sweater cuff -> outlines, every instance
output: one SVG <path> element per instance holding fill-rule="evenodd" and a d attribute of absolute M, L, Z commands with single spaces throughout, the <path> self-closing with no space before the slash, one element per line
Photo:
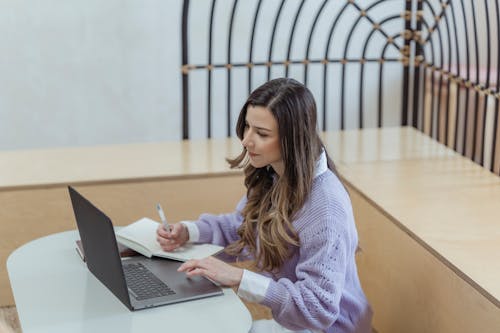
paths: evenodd
<path fill-rule="evenodd" d="M 199 238 L 199 231 L 198 227 L 194 222 L 188 221 L 180 221 L 187 229 L 189 237 L 188 242 L 192 243 L 197 242 L 198 242 Z"/>
<path fill-rule="evenodd" d="M 290 295 L 287 291 L 285 287 L 281 284 L 275 281 L 271 281 L 267 292 L 266 297 L 261 303 L 261 304 L 270 308 L 274 311 L 278 309 L 281 305 L 290 303 Z"/>
<path fill-rule="evenodd" d="M 242 279 L 239 286 L 237 294 L 244 299 L 248 301 L 253 302 L 260 303 L 264 298 L 266 294 L 268 288 L 271 281 L 271 278 L 266 277 L 250 271 L 245 269 L 244 268 Z"/>

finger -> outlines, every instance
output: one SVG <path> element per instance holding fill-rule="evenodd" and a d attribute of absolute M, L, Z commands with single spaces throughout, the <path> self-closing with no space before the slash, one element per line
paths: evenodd
<path fill-rule="evenodd" d="M 219 285 L 223 284 L 221 282 L 217 280 L 215 272 L 210 271 L 210 270 L 200 268 L 196 268 L 192 270 L 187 272 L 186 275 L 189 277 L 198 276 L 202 276 L 208 279 L 214 283 L 218 285 Z"/>
<path fill-rule="evenodd" d="M 165 239 L 161 239 L 161 238 L 157 240 L 159 244 L 162 248 L 163 249 L 164 249 L 169 246 L 168 240 L 167 242 Z"/>
<path fill-rule="evenodd" d="M 179 237 L 181 234 L 184 228 L 185 227 L 181 224 L 183 223 L 175 223 L 177 224 L 173 224 L 171 227 L 170 233 L 175 237 Z"/>
<path fill-rule="evenodd" d="M 168 244 L 175 243 L 176 241 L 175 239 L 163 237 L 161 235 L 157 235 L 156 240 L 161 244 Z"/>
<path fill-rule="evenodd" d="M 157 242 L 161 245 L 160 246 L 166 245 L 167 244 L 167 240 L 164 238 L 158 235 L 156 238 Z"/>
<path fill-rule="evenodd" d="M 176 250 L 179 246 L 176 244 L 172 244 L 174 245 L 166 245 L 162 247 L 163 250 L 167 252 L 170 252 Z"/>
<path fill-rule="evenodd" d="M 170 233 L 165 230 L 161 224 L 157 229 L 157 234 L 164 238 L 168 238 L 170 237 Z"/>
<path fill-rule="evenodd" d="M 175 240 L 167 239 L 160 236 L 157 236 L 156 239 L 162 249 L 166 251 L 171 251 L 179 246 L 178 242 L 175 242 Z"/>
<path fill-rule="evenodd" d="M 169 251 L 168 246 L 168 245 L 162 242 L 159 242 L 159 244 L 162 250 L 165 251 Z"/>
<path fill-rule="evenodd" d="M 156 230 L 157 235 L 160 235 L 162 233 L 162 229 L 163 229 L 161 225 L 159 225 Z"/>
<path fill-rule="evenodd" d="M 179 235 L 174 233 L 165 231 L 163 228 L 162 226 L 162 230 L 158 232 L 158 236 L 159 236 L 165 240 L 168 240 L 174 242 L 179 242 Z"/>
<path fill-rule="evenodd" d="M 175 238 L 177 238 L 179 234 L 178 229 L 174 227 L 171 226 L 169 232 L 168 232 L 170 237 Z"/>
<path fill-rule="evenodd" d="M 160 246 L 162 249 L 163 250 L 169 252 L 175 250 L 180 247 L 180 244 L 178 242 L 170 241 L 166 240 L 168 241 L 160 242 Z"/>
<path fill-rule="evenodd" d="M 199 276 L 206 276 L 207 272 L 205 269 L 199 268 L 195 268 L 186 272 L 186 274 L 188 277 Z"/>
<path fill-rule="evenodd" d="M 181 265 L 178 269 L 179 272 L 183 272 L 191 270 L 196 268 L 199 267 L 199 260 L 189 260 Z"/>

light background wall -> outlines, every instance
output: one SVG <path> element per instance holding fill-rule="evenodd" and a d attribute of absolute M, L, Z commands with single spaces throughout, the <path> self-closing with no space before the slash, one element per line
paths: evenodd
<path fill-rule="evenodd" d="M 182 0 L 108 0 L 104 1 L 90 0 L 1 0 L 0 5 L 0 29 L 2 36 L 0 47 L 0 149 L 23 149 L 173 140 L 181 139 L 181 64 L 180 33 Z M 389 126 L 399 124 L 400 92 L 396 90 L 390 104 L 385 106 Z M 202 129 L 203 115 L 196 114 L 196 103 L 191 108 L 191 118 L 199 120 L 191 125 L 194 138 L 204 136 Z M 207 0 L 191 1 L 193 17 L 206 15 Z M 310 20 L 321 1 L 308 1 L 302 21 Z M 246 96 L 237 96 L 232 106 L 233 113 L 238 113 L 240 103 Z M 205 36 L 194 34 L 189 41 L 202 43 Z M 225 136 L 222 126 L 214 129 L 214 136 Z M 242 6 L 253 7 L 253 1 L 242 1 Z M 290 0 L 286 6 L 296 6 L 300 1 Z M 401 9 L 403 1 L 393 1 L 394 5 Z M 261 24 L 271 21 L 264 15 Z M 391 75 L 399 78 L 401 74 L 399 70 Z M 257 74 L 256 83 L 264 81 Z M 205 101 L 204 96 L 200 96 L 199 104 Z M 324 18 L 322 25 L 330 24 Z M 257 58 L 263 53 L 257 49 Z M 374 1 L 358 1 L 362 4 Z M 279 55 L 280 44 L 278 40 L 277 45 Z"/>
<path fill-rule="evenodd" d="M 180 114 L 180 77 L 179 73 L 180 55 L 179 45 L 181 1 L 89 0 L 84 1 L 72 0 L 1 0 L 0 5 L 0 30 L 3 36 L 0 45 L 0 149 L 29 148 L 170 140 L 179 138 Z"/>

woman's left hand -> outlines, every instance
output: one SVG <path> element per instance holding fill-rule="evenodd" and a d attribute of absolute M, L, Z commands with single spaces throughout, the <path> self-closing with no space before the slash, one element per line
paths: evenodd
<path fill-rule="evenodd" d="M 186 272 L 187 276 L 193 276 L 200 275 L 224 286 L 232 287 L 240 285 L 243 273 L 243 269 L 232 266 L 220 260 L 210 256 L 199 260 L 190 260 L 184 263 L 179 267 L 178 271 L 182 272 Z"/>

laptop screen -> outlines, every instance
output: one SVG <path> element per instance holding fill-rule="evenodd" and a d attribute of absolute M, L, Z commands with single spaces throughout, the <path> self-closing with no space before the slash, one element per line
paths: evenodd
<path fill-rule="evenodd" d="M 132 308 L 119 254 L 115 234 L 111 220 L 103 213 L 73 188 L 70 185 L 68 188 L 73 207 L 74 213 L 86 258 L 87 265 L 90 271 L 129 308 Z"/>

